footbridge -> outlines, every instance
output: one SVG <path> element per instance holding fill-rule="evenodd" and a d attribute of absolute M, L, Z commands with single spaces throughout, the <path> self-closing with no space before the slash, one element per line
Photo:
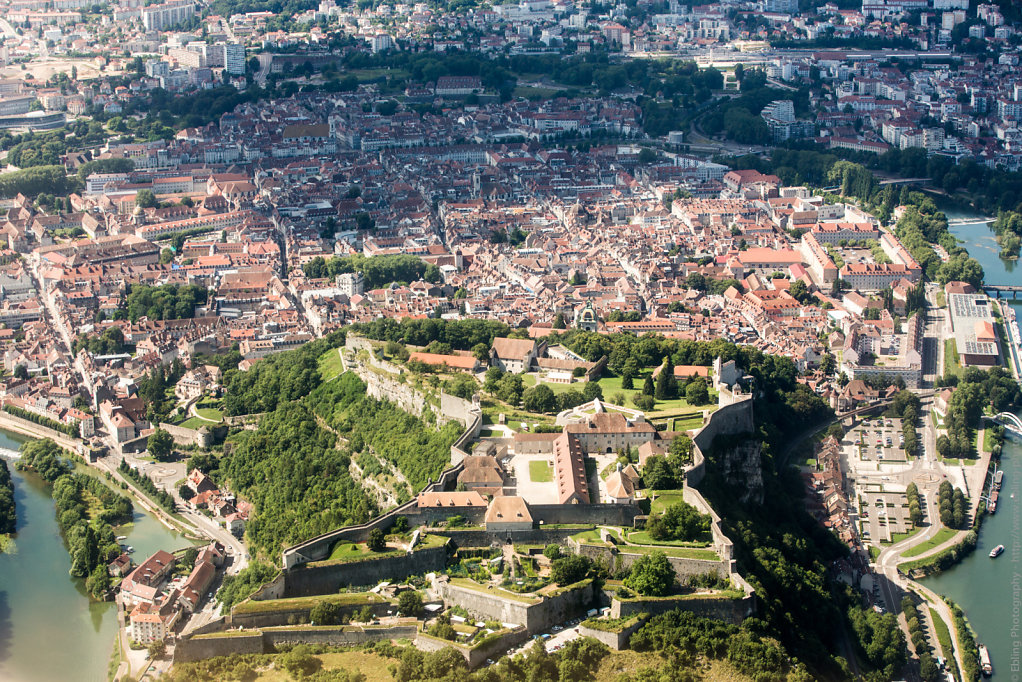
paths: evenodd
<path fill-rule="evenodd" d="M 995 285 L 983 284 L 982 289 L 989 295 L 991 295 L 996 298 L 1010 298 L 1014 300 L 1019 292 L 1022 292 L 1022 285 Z"/>
<path fill-rule="evenodd" d="M 1007 412 L 1003 412 L 989 418 L 989 419 L 1005 427 L 1007 431 L 1011 432 L 1018 437 L 1022 437 L 1022 420 L 1015 414 Z"/>

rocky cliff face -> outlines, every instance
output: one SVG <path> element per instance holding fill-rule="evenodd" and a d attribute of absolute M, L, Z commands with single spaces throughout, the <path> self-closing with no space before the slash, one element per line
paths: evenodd
<path fill-rule="evenodd" d="M 761 444 L 756 440 L 748 438 L 740 440 L 729 440 L 720 439 L 715 443 L 712 464 L 719 476 L 740 500 L 744 504 L 750 503 L 759 504 L 763 502 L 764 486 L 762 475 Z"/>

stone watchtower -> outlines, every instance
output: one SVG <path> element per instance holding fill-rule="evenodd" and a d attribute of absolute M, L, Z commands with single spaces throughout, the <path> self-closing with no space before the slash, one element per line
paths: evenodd
<path fill-rule="evenodd" d="M 598 327 L 599 319 L 590 301 L 582 308 L 575 313 L 575 324 L 577 328 L 587 331 L 596 332 Z"/>

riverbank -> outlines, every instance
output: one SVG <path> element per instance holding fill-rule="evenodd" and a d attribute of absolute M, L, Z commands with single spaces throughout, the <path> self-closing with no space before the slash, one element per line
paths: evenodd
<path fill-rule="evenodd" d="M 1018 660 L 1013 652 L 1017 650 L 1017 601 L 1018 587 L 1015 576 L 1022 573 L 1022 536 L 1017 532 L 1022 525 L 1022 487 L 1022 442 L 1008 439 L 1003 445 L 1000 468 L 1004 471 L 1004 483 L 998 502 L 996 514 L 986 516 L 974 550 L 958 563 L 937 574 L 922 579 L 921 583 L 936 593 L 951 599 L 965 612 L 977 640 L 987 646 L 996 672 L 1008 672 Z M 1017 284 L 1016 262 L 999 259 L 1000 248 L 990 226 L 977 220 L 987 218 L 972 212 L 950 209 L 947 216 L 956 222 L 948 228 L 962 245 L 983 266 L 986 284 Z M 1022 313 L 1022 301 L 1001 298 L 998 304 L 1003 311 L 1013 310 L 1016 316 Z M 990 550 L 1002 543 L 1007 549 L 997 560 L 989 557 Z M 978 222 L 957 222 L 972 218 Z"/>
<path fill-rule="evenodd" d="M 54 502 L 48 486 L 31 472 L 20 472 L 11 467 L 18 512 L 16 543 L 17 555 L 0 555 L 0 676 L 5 682 L 65 682 L 70 679 L 88 682 L 107 682 L 111 649 L 117 638 L 118 627 L 115 603 L 91 601 L 85 591 L 84 582 L 69 576 L 70 560 L 57 525 Z M 117 533 L 126 536 L 124 542 L 133 546 L 138 556 L 147 556 L 161 549 L 173 549 L 189 543 L 180 535 L 171 531 L 136 507 L 131 523 L 119 527 Z M 20 434 L 0 430 L 0 447 L 17 450 L 26 439 Z M 105 481 L 93 468 L 88 470 Z"/>

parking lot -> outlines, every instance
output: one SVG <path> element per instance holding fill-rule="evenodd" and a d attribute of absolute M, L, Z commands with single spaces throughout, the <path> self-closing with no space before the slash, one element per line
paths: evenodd
<path fill-rule="evenodd" d="M 903 449 L 902 423 L 900 419 L 872 419 L 863 422 L 847 432 L 841 442 L 850 463 L 858 460 L 865 462 L 907 462 L 907 457 Z"/>
<path fill-rule="evenodd" d="M 890 542 L 892 535 L 909 532 L 912 527 L 908 517 L 907 499 L 905 493 L 889 491 L 879 492 L 874 489 L 859 489 L 857 495 L 864 540 L 868 540 L 876 544 L 883 542 Z"/>

